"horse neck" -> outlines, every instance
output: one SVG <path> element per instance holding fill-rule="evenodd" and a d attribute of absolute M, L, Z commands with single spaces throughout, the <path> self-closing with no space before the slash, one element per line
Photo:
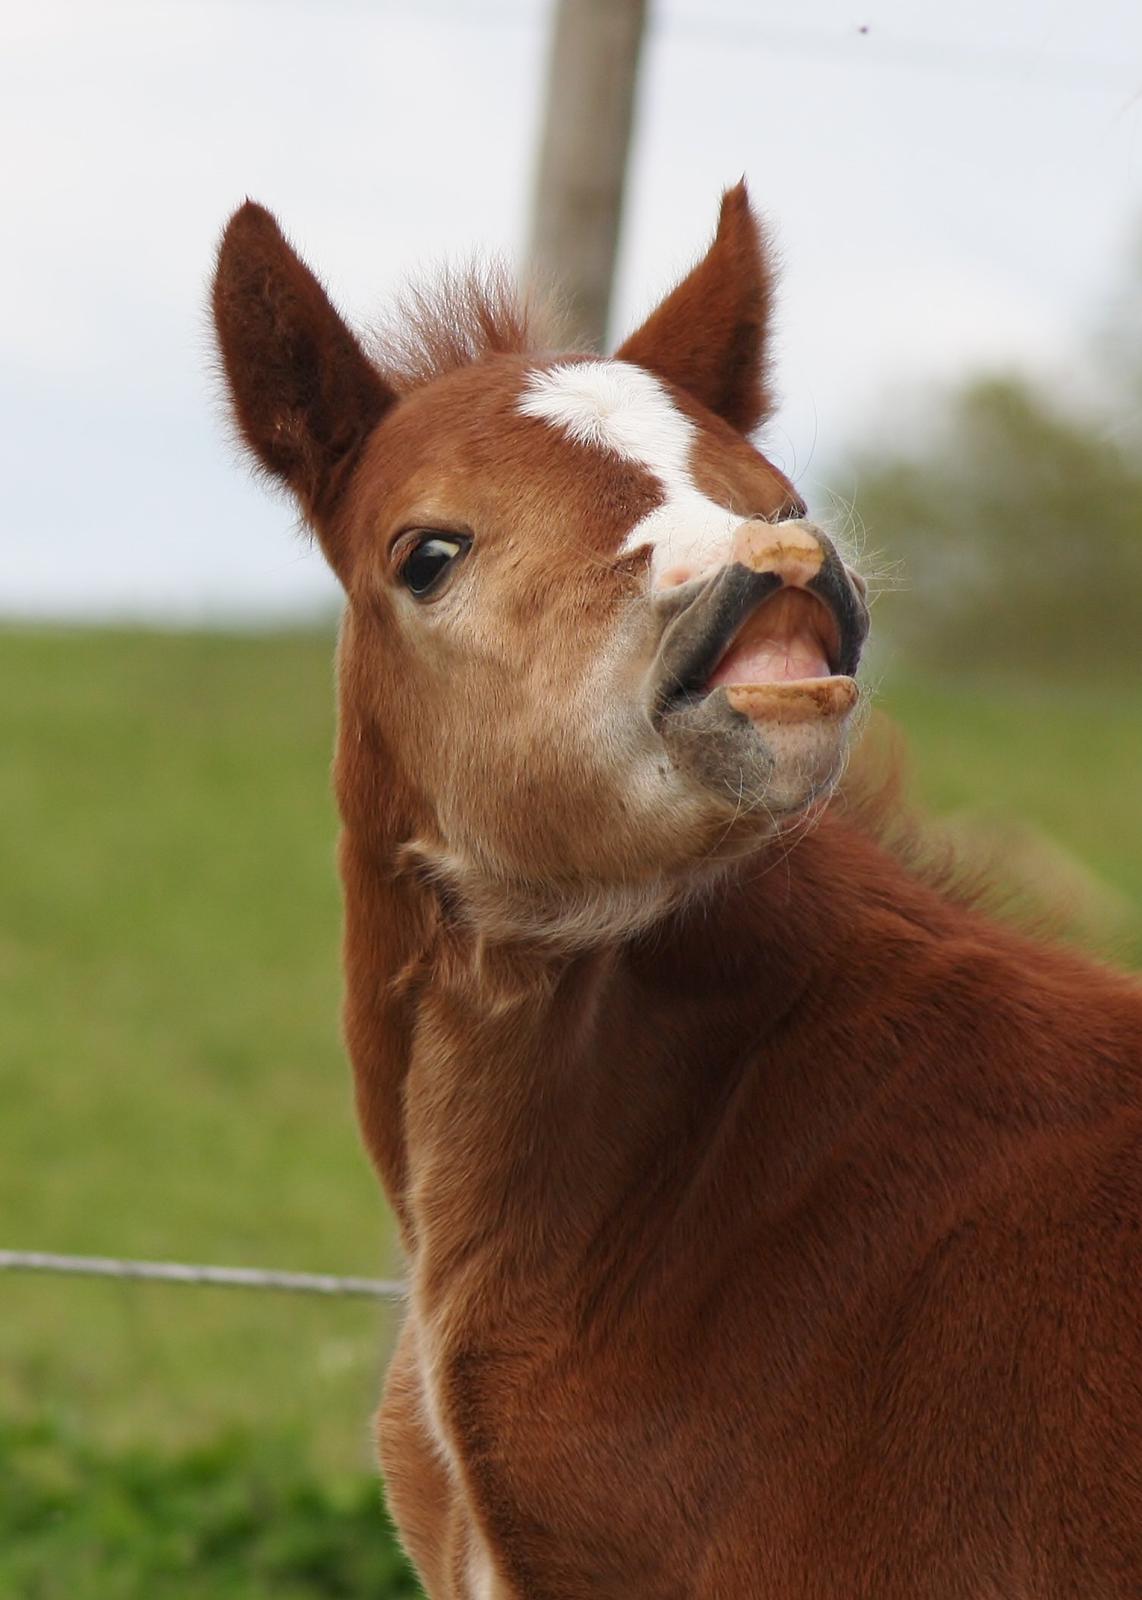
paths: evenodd
<path fill-rule="evenodd" d="M 597 1238 L 603 1219 L 665 1184 L 684 1184 L 705 1153 L 735 1125 L 745 1128 L 755 1156 L 768 1146 L 770 1180 L 788 1184 L 857 1108 L 877 1061 L 837 1047 L 837 1017 L 852 1013 L 854 988 L 868 997 L 852 967 L 856 949 L 883 1005 L 886 985 L 902 981 L 901 950 L 935 943 L 950 912 L 861 835 L 828 821 L 790 852 L 774 851 L 727 889 L 634 942 L 571 956 L 517 947 L 485 948 L 440 917 L 425 886 L 395 879 L 347 839 L 343 852 L 347 908 L 348 1031 L 363 1127 L 412 1251 L 431 1254 L 443 1272 L 498 1230 L 534 1261 L 573 1260 Z M 765 1101 L 767 1118 L 752 1114 Z"/>

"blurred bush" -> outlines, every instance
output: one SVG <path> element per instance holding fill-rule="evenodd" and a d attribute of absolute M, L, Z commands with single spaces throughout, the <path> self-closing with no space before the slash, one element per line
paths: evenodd
<path fill-rule="evenodd" d="M 1027 376 L 982 376 L 939 401 L 913 448 L 866 449 L 853 464 L 857 518 L 867 527 L 869 544 L 898 567 L 907 598 L 878 610 L 877 623 L 911 664 L 968 672 L 1011 671 L 1053 676 L 1101 676 L 1142 666 L 1140 614 L 1142 564 L 1142 234 L 1135 259 L 1113 299 L 1107 322 L 1063 396 Z"/>
<path fill-rule="evenodd" d="M 29 1600 L 243 1600 L 403 1599 L 420 1593 L 382 1511 L 379 1483 L 366 1475 L 339 1483 L 308 1471 L 303 1453 L 288 1440 L 234 1433 L 206 1446 L 175 1454 L 140 1448 L 112 1454 L 55 1421 L 0 1428 L 0 1595 Z"/>

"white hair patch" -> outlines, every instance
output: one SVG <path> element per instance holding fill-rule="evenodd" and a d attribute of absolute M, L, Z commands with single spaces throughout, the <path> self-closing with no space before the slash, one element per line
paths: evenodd
<path fill-rule="evenodd" d="M 622 361 L 594 360 L 562 363 L 531 373 L 518 407 L 521 413 L 550 423 L 575 443 L 602 449 L 641 466 L 657 480 L 664 493 L 663 503 L 632 527 L 622 546 L 624 551 L 652 544 L 654 580 L 671 567 L 682 566 L 700 572 L 726 558 L 732 535 L 743 518 L 703 496 L 693 480 L 690 464 L 696 426 L 674 403 L 664 385 L 646 370 Z"/>

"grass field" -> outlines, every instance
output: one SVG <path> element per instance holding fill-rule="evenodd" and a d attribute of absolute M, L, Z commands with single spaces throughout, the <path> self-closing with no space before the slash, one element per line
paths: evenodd
<path fill-rule="evenodd" d="M 5 1114 L 0 1120 L 0 1213 L 6 1242 L 37 1248 L 372 1273 L 392 1265 L 388 1221 L 356 1137 L 338 1031 L 338 901 L 333 862 L 335 826 L 327 779 L 332 721 L 329 638 L 12 632 L 0 636 L 0 813 L 0 961 L 5 997 L 1 1044 Z M 107 1442 L 187 1443 L 232 1423 L 295 1428 L 327 1465 L 368 1462 L 367 1423 L 393 1313 L 373 1304 L 8 1278 L 0 1283 L 0 1405 L 8 1415 L 52 1406 L 82 1419 Z"/>
<path fill-rule="evenodd" d="M 4 997 L 0 1031 L 0 1245 L 372 1274 L 395 1267 L 388 1221 L 356 1137 L 338 1031 L 338 902 L 333 863 L 335 822 L 327 778 L 332 731 L 331 638 L 324 634 L 255 636 L 7 629 L 0 636 L 0 980 Z M 394 1313 L 373 1304 L 7 1277 L 0 1280 L 0 1412 L 13 1427 L 43 1422 L 94 1452 L 156 1451 L 175 1459 L 235 1428 L 281 1439 L 315 1473 L 339 1478 L 371 1470 L 367 1428 Z M 1098 877 L 1127 917 L 1126 942 L 1142 928 L 1142 848 L 1136 822 L 1142 777 L 1142 688 L 969 687 L 890 681 L 882 700 L 908 731 L 918 796 L 939 811 L 968 807 L 1017 815 Z"/>

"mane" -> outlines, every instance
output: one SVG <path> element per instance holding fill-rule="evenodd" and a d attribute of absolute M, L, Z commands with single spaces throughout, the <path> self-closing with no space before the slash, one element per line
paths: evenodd
<path fill-rule="evenodd" d="M 571 347 L 563 311 L 553 290 L 519 286 L 505 263 L 497 259 L 438 271 L 432 278 L 406 286 L 390 313 L 370 331 L 370 355 L 386 381 L 402 393 L 493 356 L 537 354 Z"/>
<path fill-rule="evenodd" d="M 935 893 L 946 904 L 983 917 L 1041 946 L 1078 949 L 1094 960 L 1130 967 L 1135 964 L 1134 945 L 1136 922 L 1127 914 L 1101 911 L 1097 902 L 1086 900 L 1079 879 L 1061 882 L 1031 874 L 1017 861 L 1010 861 L 985 832 L 979 837 L 953 829 L 948 820 L 928 813 L 914 801 L 904 734 L 884 712 L 874 711 L 868 720 L 842 780 L 827 808 L 828 816 L 872 841 L 899 865 L 910 878 Z"/>

